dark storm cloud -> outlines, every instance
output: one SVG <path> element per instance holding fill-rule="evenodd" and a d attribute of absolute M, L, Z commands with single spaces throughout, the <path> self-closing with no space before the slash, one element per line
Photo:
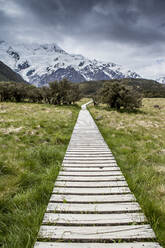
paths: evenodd
<path fill-rule="evenodd" d="M 26 1 L 22 0 L 15 0 L 22 8 L 26 9 L 27 13 L 33 14 L 39 21 L 43 30 L 48 26 L 54 28 L 54 32 L 56 33 L 56 29 L 62 31 L 61 35 L 65 35 L 84 37 L 90 40 L 95 39 L 103 40 L 108 39 L 132 43 L 143 44 L 159 42 L 163 42 L 165 37 L 164 27 L 165 17 L 165 0 L 146 0 L 142 1 L 136 0 L 83 0 L 84 1 L 72 0 L 30 0 Z M 30 20 L 29 21 L 29 25 L 31 25 Z"/>
<path fill-rule="evenodd" d="M 85 0 L 81 1 L 77 0 L 31 0 L 9 0 L 9 2 L 15 4 L 15 6 L 21 8 L 24 13 L 22 18 L 15 16 L 15 21 L 11 24 L 13 17 L 4 9 L 0 10 L 0 26 L 2 27 L 5 25 L 8 30 L 18 28 L 13 25 L 17 19 L 20 21 L 19 26 L 27 26 L 32 28 L 32 35 L 34 35 L 35 25 L 36 25 L 36 29 L 41 29 L 45 31 L 46 27 L 52 28 L 54 33 L 65 37 L 65 35 L 83 37 L 89 40 L 95 39 L 104 40 L 111 40 L 123 42 L 142 44 L 159 42 L 163 42 L 165 37 L 164 27 L 165 19 L 165 0 L 146 0 L 142 1 L 136 0 Z M 36 20 L 36 24 L 31 20 L 31 16 Z M 3 5 L 3 0 L 1 0 Z"/>
<path fill-rule="evenodd" d="M 143 65 L 145 59 L 149 64 L 150 60 L 155 60 L 162 57 L 165 52 L 165 48 L 164 44 L 165 38 L 165 0 L 0 0 L 0 40 L 3 39 L 10 41 L 27 42 L 36 42 L 40 43 L 47 42 L 56 42 L 70 52 L 74 52 L 83 53 L 87 56 L 113 61 L 117 63 L 124 63 L 128 65 L 133 63 Z M 132 60 L 130 61 L 130 55 Z"/>

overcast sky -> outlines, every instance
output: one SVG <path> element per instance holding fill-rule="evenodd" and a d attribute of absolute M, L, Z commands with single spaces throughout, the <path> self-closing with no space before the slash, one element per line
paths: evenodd
<path fill-rule="evenodd" d="M 52 42 L 56 43 L 68 52 L 81 54 L 89 58 L 94 58 L 105 61 L 113 62 L 124 65 L 134 70 L 139 73 L 144 77 L 149 78 L 155 78 L 165 75 L 165 0 L 0 0 L 0 40 L 28 43 L 35 42 L 41 43 Z"/>

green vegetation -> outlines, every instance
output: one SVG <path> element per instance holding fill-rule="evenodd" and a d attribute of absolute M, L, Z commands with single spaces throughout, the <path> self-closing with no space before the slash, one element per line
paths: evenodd
<path fill-rule="evenodd" d="M 55 180 L 58 174 L 74 125 L 76 121 L 79 110 L 79 106 L 58 106 L 42 104 L 18 103 L 8 103 L 4 102 L 0 104 L 0 146 L 1 150 L 0 157 L 0 245 L 4 248 L 31 248 L 37 236 L 38 231 L 54 185 Z"/>
<path fill-rule="evenodd" d="M 96 105 L 101 102 L 101 103 L 105 103 L 108 104 L 109 107 L 118 109 L 123 109 L 131 111 L 135 109 L 140 107 L 142 102 L 142 95 L 138 92 L 130 87 L 120 83 L 112 83 L 106 82 L 108 83 L 104 83 L 103 87 L 101 88 L 93 98 L 94 105 Z"/>
<path fill-rule="evenodd" d="M 145 97 L 165 97 L 165 85 L 163 85 L 153 80 L 143 79 L 126 78 L 122 79 L 118 79 L 120 80 L 115 79 L 106 81 L 105 80 L 99 81 L 94 81 L 84 82 L 79 84 L 80 91 L 83 97 L 91 97 L 95 96 L 96 92 L 103 87 L 103 85 L 105 82 L 111 84 L 115 83 L 124 84 L 125 86 L 129 86 L 133 88 L 133 89 L 137 91 Z"/>
<path fill-rule="evenodd" d="M 165 99 L 153 98 L 143 100 L 143 105 L 138 112 L 130 113 L 123 111 L 115 111 L 103 105 L 95 107 L 89 106 L 90 110 L 98 125 L 100 130 L 113 153 L 122 171 L 126 178 L 130 188 L 135 195 L 153 228 L 157 236 L 159 242 L 165 247 L 165 124 Z"/>
<path fill-rule="evenodd" d="M 49 87 L 46 87 L 38 88 L 32 85 L 24 83 L 4 82 L 0 82 L 0 101 L 11 102 L 24 102 L 43 103 L 47 103 L 57 105 L 64 105 L 73 104 L 80 99 L 80 95 L 79 86 L 75 84 L 71 83 L 70 83 L 65 79 L 57 83 L 56 81 L 49 84 Z"/>

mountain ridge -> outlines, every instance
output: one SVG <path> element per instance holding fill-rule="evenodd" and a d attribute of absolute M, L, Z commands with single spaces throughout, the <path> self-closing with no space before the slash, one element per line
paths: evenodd
<path fill-rule="evenodd" d="M 9 67 L 1 61 L 0 62 L 0 81 L 4 81 L 6 82 L 10 81 L 15 82 L 25 82 L 21 76 L 17 73 L 15 72 Z"/>
<path fill-rule="evenodd" d="M 127 69 L 126 67 L 118 65 L 114 63 L 110 62 L 105 62 L 99 61 L 95 59 L 91 60 L 79 54 L 77 55 L 68 53 L 55 43 L 38 44 L 36 43 L 30 45 L 22 44 L 11 44 L 5 41 L 0 41 L 0 57 L 2 61 L 6 64 L 13 70 L 18 73 L 28 82 L 37 86 L 41 86 L 48 85 L 49 82 L 57 80 L 58 81 L 65 78 L 72 82 L 80 82 L 94 80 L 105 80 L 127 78 L 141 78 L 140 75 Z"/>

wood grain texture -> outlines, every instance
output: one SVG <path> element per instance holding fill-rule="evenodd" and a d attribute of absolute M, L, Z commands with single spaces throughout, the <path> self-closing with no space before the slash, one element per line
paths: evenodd
<path fill-rule="evenodd" d="M 107 172 L 109 171 L 101 172 L 103 171 L 97 172 L 83 172 L 85 171 L 80 172 L 72 171 L 74 172 L 66 171 L 60 171 L 59 176 L 73 176 L 80 177 L 78 176 L 85 177 L 91 177 L 95 176 L 100 177 L 106 176 L 104 177 L 111 176 L 116 176 L 120 175 L 120 176 L 122 175 L 121 171 L 113 171 Z"/>
<path fill-rule="evenodd" d="M 76 182 L 62 181 L 62 182 L 57 180 L 55 186 L 60 187 L 80 187 L 78 188 L 85 187 L 83 188 L 88 187 L 100 188 L 105 187 L 119 187 L 128 186 L 126 182 L 127 181 L 115 181 L 99 182 Z"/>
<path fill-rule="evenodd" d="M 67 195 L 63 194 L 63 195 L 56 194 L 52 194 L 51 199 L 50 197 L 50 202 L 55 202 L 78 203 L 112 203 L 131 202 L 135 202 L 136 200 L 133 194 L 121 194 L 120 196 L 118 195 L 97 195 L 99 196 L 93 195 L 89 195 L 91 196 L 85 195 Z"/>
<path fill-rule="evenodd" d="M 42 225 L 40 229 L 39 236 L 39 238 L 47 239 L 64 240 L 68 240 L 66 241 L 73 240 L 81 240 L 85 241 L 91 240 L 89 241 L 95 240 L 93 241 L 106 240 L 112 241 L 115 240 L 139 240 L 146 239 L 146 240 L 155 238 L 155 235 L 149 225 L 136 225 L 108 226 L 84 226 L 71 226 L 52 226 Z"/>
<path fill-rule="evenodd" d="M 46 211 L 49 212 L 57 212 L 80 213 L 86 212 L 93 213 L 105 213 L 132 212 L 140 211 L 141 209 L 138 203 L 134 202 L 131 202 L 127 203 L 113 203 L 89 204 L 80 204 L 58 203 L 49 203 Z"/>
<path fill-rule="evenodd" d="M 125 224 L 142 223 L 146 221 L 146 219 L 143 213 L 139 213 L 111 214 L 65 214 L 57 213 L 59 214 L 50 213 L 46 213 L 43 220 L 43 224 L 49 224 L 74 225 L 74 224 L 81 225 L 107 225 L 118 225 Z"/>
<path fill-rule="evenodd" d="M 53 190 L 53 193 L 60 194 L 70 194 L 87 195 L 98 195 L 102 194 L 102 195 L 119 194 L 126 194 L 131 193 L 130 189 L 127 187 L 114 187 L 96 188 L 85 188 L 79 187 L 81 188 L 67 187 L 59 187 L 55 186 Z"/>
<path fill-rule="evenodd" d="M 89 177 L 83 176 L 58 176 L 58 178 L 57 179 L 61 181 L 80 181 L 78 182 L 84 181 L 88 181 L 92 182 L 93 181 L 97 182 L 104 181 L 102 182 L 107 181 L 121 181 L 125 180 L 124 176 L 120 175 L 122 176 L 118 175 L 120 176 L 87 176 Z"/>

